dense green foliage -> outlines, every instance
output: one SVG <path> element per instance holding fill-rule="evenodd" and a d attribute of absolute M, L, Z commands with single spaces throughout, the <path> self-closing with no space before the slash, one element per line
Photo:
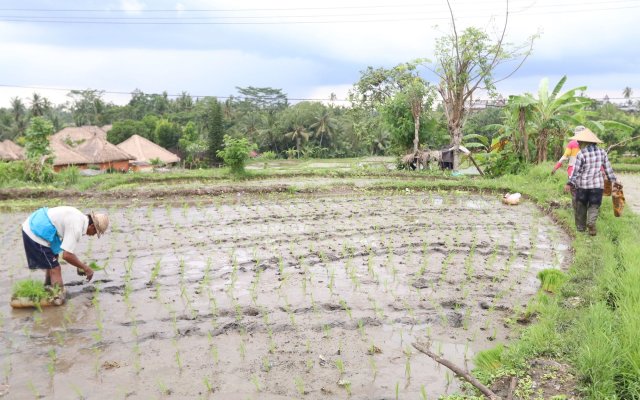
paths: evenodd
<path fill-rule="evenodd" d="M 245 164 L 249 157 L 249 154 L 253 147 L 246 138 L 234 138 L 225 134 L 224 141 L 224 147 L 222 150 L 218 150 L 217 156 L 224 160 L 224 164 L 230 168 L 233 173 L 240 174 L 244 172 Z"/>
<path fill-rule="evenodd" d="M 53 169 L 52 167 L 53 161 L 50 156 L 49 141 L 49 137 L 53 132 L 53 125 L 47 120 L 42 117 L 34 117 L 25 135 L 25 148 L 26 158 L 24 171 L 26 180 L 37 182 L 50 182 L 53 178 Z"/>

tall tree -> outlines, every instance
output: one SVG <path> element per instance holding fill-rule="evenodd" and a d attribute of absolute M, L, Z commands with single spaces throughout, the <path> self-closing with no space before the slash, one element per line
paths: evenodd
<path fill-rule="evenodd" d="M 85 90 L 73 90 L 66 95 L 72 99 L 71 102 L 70 109 L 76 126 L 91 125 L 102 125 L 103 121 L 102 114 L 105 109 L 105 104 L 103 100 L 104 91 L 93 89 L 89 89 Z"/>
<path fill-rule="evenodd" d="M 368 67 L 366 71 L 361 72 L 361 78 L 355 85 L 349 96 L 352 104 L 380 112 L 386 107 L 395 107 L 399 104 L 403 104 L 412 115 L 414 128 L 413 149 L 414 153 L 418 151 L 419 143 L 420 122 L 424 111 L 430 109 L 433 99 L 434 90 L 427 81 L 421 78 L 416 68 L 420 60 L 409 63 L 400 64 L 390 69 Z"/>
<path fill-rule="evenodd" d="M 31 107 L 30 111 L 32 116 L 43 116 L 47 112 L 50 107 L 48 100 L 37 93 L 33 93 L 30 102 Z"/>
<path fill-rule="evenodd" d="M 459 161 L 458 150 L 464 134 L 462 128 L 468 113 L 468 106 L 472 101 L 472 97 L 478 89 L 482 89 L 494 93 L 496 83 L 512 75 L 523 63 L 531 52 L 534 41 L 537 35 L 532 36 L 523 44 L 519 46 L 508 45 L 504 42 L 508 20 L 509 12 L 508 0 L 506 2 L 505 19 L 501 34 L 495 41 L 483 30 L 473 27 L 466 28 L 460 35 L 457 29 L 454 14 L 449 0 L 447 0 L 452 24 L 452 33 L 436 40 L 435 59 L 433 67 L 429 67 L 439 78 L 440 82 L 437 89 L 442 98 L 452 146 L 454 150 L 454 169 L 458 169 Z M 515 67 L 503 77 L 498 79 L 494 77 L 494 72 L 501 64 L 519 60 Z"/>
<path fill-rule="evenodd" d="M 13 119 L 13 137 L 22 136 L 25 132 L 27 127 L 28 121 L 27 117 L 26 108 L 22 100 L 18 97 L 13 97 L 10 102 L 12 119 Z"/>
<path fill-rule="evenodd" d="M 244 104 L 250 107 L 248 109 L 278 109 L 280 110 L 287 107 L 288 105 L 287 95 L 281 91 L 283 90 L 269 87 L 257 87 L 249 86 L 247 87 L 236 87 L 241 97 L 238 100 L 239 104 Z"/>
<path fill-rule="evenodd" d="M 206 132 L 207 140 L 207 152 L 210 162 L 214 163 L 222 161 L 218 155 L 218 151 L 223 149 L 224 134 L 222 106 L 221 105 L 216 98 L 206 98 L 205 124 L 204 128 Z"/>
<path fill-rule="evenodd" d="M 316 117 L 316 121 L 309 128 L 314 131 L 314 136 L 319 139 L 319 144 L 321 148 L 324 137 L 330 141 L 333 137 L 337 129 L 337 125 L 335 120 L 332 116 L 329 110 L 325 109 L 322 113 Z"/>
<path fill-rule="evenodd" d="M 630 99 L 633 93 L 633 92 L 632 88 L 628 87 L 628 86 L 624 88 L 622 94 L 623 92 L 623 97 L 626 99 L 628 104 L 631 105 L 632 103 Z"/>

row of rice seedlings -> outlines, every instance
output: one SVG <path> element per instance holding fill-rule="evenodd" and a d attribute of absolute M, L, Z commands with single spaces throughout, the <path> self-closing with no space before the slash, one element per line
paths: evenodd
<path fill-rule="evenodd" d="M 103 315 L 100 303 L 100 286 L 97 282 L 94 285 L 94 294 L 92 298 L 92 304 L 94 308 L 96 316 L 95 322 L 97 331 L 92 334 L 93 338 L 95 342 L 92 348 L 94 353 L 95 358 L 94 367 L 94 371 L 97 378 L 99 376 L 101 349 L 101 345 L 103 338 L 104 327 L 103 324 Z"/>

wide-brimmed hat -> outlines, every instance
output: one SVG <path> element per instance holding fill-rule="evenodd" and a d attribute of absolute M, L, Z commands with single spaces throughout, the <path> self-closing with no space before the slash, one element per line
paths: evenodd
<path fill-rule="evenodd" d="M 91 216 L 98 238 L 108 229 L 109 223 L 109 219 L 107 214 L 91 212 Z"/>
<path fill-rule="evenodd" d="M 578 142 L 601 143 L 603 143 L 592 131 L 587 128 L 582 126 L 578 126 L 574 131 L 575 135 L 569 139 L 573 140 L 577 140 Z"/>

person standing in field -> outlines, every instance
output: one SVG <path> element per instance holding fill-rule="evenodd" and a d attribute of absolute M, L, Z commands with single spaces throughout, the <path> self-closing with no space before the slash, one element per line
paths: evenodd
<path fill-rule="evenodd" d="M 574 189 L 576 202 L 574 210 L 576 229 L 581 233 L 588 229 L 588 233 L 593 236 L 597 235 L 596 224 L 604 190 L 604 174 L 613 184 L 617 181 L 608 158 L 606 151 L 597 147 L 597 143 L 602 143 L 593 132 L 584 127 L 576 127 L 576 135 L 570 139 L 578 141 L 581 150 L 577 155 L 573 173 L 565 186 L 565 191 L 568 192 Z"/>
<path fill-rule="evenodd" d="M 580 147 L 577 140 L 570 140 L 566 147 L 563 155 L 555 165 L 552 171 L 552 175 L 563 165 L 564 161 L 568 160 L 568 166 L 567 171 L 569 179 L 573 172 L 576 160 L 577 155 L 580 151 Z M 574 134 L 579 133 L 574 131 Z M 576 127 L 579 128 L 584 128 L 582 127 Z"/>
<path fill-rule="evenodd" d="M 83 235 L 93 236 L 97 234 L 99 238 L 107 229 L 109 225 L 109 219 L 106 214 L 94 213 L 85 214 L 73 207 L 65 206 L 50 208 L 40 208 L 29 216 L 22 225 L 22 235 L 27 262 L 30 269 L 41 269 L 45 271 L 45 285 L 59 288 L 56 292 L 62 293 L 62 302 L 64 298 L 62 274 L 59 259 L 60 252 L 64 260 L 85 273 L 88 281 L 92 280 L 93 270 L 79 259 L 76 254 L 77 245 Z"/>

